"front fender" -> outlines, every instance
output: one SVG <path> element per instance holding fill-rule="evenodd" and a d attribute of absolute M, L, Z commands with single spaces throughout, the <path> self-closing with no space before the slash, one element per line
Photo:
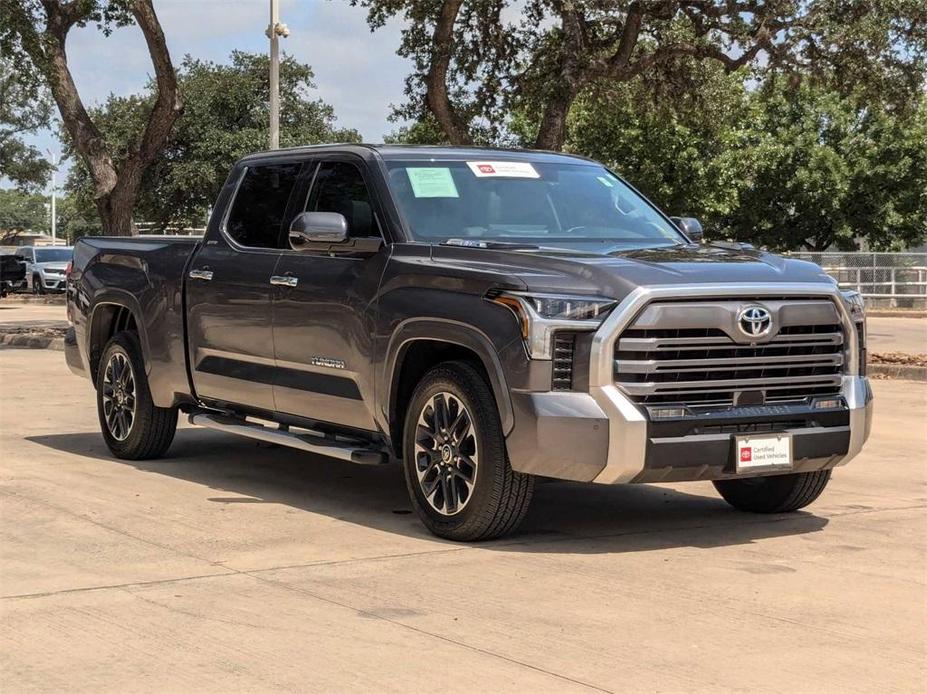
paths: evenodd
<path fill-rule="evenodd" d="M 507 435 L 514 426 L 513 408 L 501 360 L 490 338 L 474 326 L 455 320 L 431 317 L 427 318 L 410 318 L 401 323 L 394 332 L 388 344 L 384 361 L 384 368 L 377 391 L 384 394 L 378 414 L 382 419 L 383 428 L 388 432 L 399 379 L 399 370 L 396 365 L 401 364 L 406 350 L 415 342 L 421 340 L 444 342 L 466 348 L 477 355 L 485 368 L 497 404 L 503 431 Z"/>

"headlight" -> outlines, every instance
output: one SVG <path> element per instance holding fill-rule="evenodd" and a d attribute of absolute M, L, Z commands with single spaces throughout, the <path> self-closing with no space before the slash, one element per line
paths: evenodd
<path fill-rule="evenodd" d="M 853 321 L 857 323 L 861 323 L 865 321 L 865 305 L 863 296 L 856 290 L 843 291 L 842 294 Z"/>
<path fill-rule="evenodd" d="M 865 305 L 863 296 L 857 291 L 853 290 L 842 292 L 843 298 L 854 324 L 856 332 L 856 344 L 858 357 L 857 366 L 857 373 L 862 376 L 866 374 L 867 353 L 866 342 Z"/>
<path fill-rule="evenodd" d="M 487 297 L 493 302 L 509 308 L 518 319 L 529 354 L 532 359 L 552 359 L 552 334 L 558 330 L 595 330 L 617 303 L 614 299 L 604 297 L 542 294 L 538 293 L 503 292 Z"/>

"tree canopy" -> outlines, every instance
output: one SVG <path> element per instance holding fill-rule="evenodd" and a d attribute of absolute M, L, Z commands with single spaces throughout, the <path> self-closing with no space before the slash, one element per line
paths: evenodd
<path fill-rule="evenodd" d="M 14 189 L 0 189 L 0 237 L 7 237 L 12 233 L 32 231 L 38 233 L 45 233 L 48 228 L 48 213 L 45 206 L 46 198 L 40 194 Z"/>
<path fill-rule="evenodd" d="M 922 0 L 635 0 L 529 0 L 517 3 L 512 0 L 351 0 L 369 10 L 369 23 L 375 30 L 395 15 L 407 20 L 398 53 L 411 59 L 415 68 L 406 81 L 406 99 L 395 115 L 413 121 L 434 120 L 450 144 L 504 140 L 512 113 L 537 113 L 534 147 L 560 150 L 565 143 L 570 112 L 578 98 L 593 88 L 638 79 L 661 83 L 670 95 L 686 91 L 691 59 L 714 63 L 730 73 L 746 67 L 756 75 L 777 72 L 825 82 L 844 93 L 865 89 L 902 107 L 912 91 L 921 88 L 927 47 L 927 10 Z"/>
<path fill-rule="evenodd" d="M 0 178 L 5 177 L 20 187 L 31 189 L 43 187 L 47 181 L 52 168 L 43 154 L 35 147 L 26 143 L 23 136 L 35 133 L 42 129 L 50 127 L 52 107 L 47 91 L 33 73 L 19 69 L 7 58 L 0 58 Z"/>
<path fill-rule="evenodd" d="M 564 149 L 602 161 L 669 213 L 700 218 L 709 238 L 733 238 L 779 250 L 799 249 L 856 248 L 858 238 L 875 250 L 899 250 L 927 239 L 927 97 L 916 93 L 901 107 L 874 99 L 863 92 L 846 94 L 819 82 L 772 74 L 757 84 L 746 69 L 730 73 L 710 62 L 691 60 L 677 68 L 689 87 L 670 99 L 662 84 L 642 77 L 629 81 L 595 85 L 578 95 L 567 121 Z M 537 131 L 540 113 L 523 109 L 508 115 L 508 144 L 530 146 Z M 439 125 L 429 116 L 394 133 L 393 141 L 432 143 L 446 141 Z"/>
<path fill-rule="evenodd" d="M 209 209 L 235 161 L 243 155 L 266 148 L 269 90 L 268 56 L 234 51 L 226 65 L 186 57 L 178 69 L 178 84 L 184 96 L 185 110 L 160 154 L 146 171 L 136 209 L 136 219 L 154 224 L 156 230 L 171 227 L 203 227 Z M 313 74 L 311 68 L 286 55 L 280 65 L 281 119 L 280 127 L 281 147 L 340 141 L 359 141 L 359 135 L 355 130 L 337 128 L 333 108 L 314 96 Z M 108 148 L 117 151 L 130 139 L 150 109 L 151 92 L 125 97 L 112 97 L 92 114 L 106 135 Z M 91 202 L 93 187 L 86 167 L 79 161 L 72 170 L 66 185 L 80 208 L 86 209 Z"/>
<path fill-rule="evenodd" d="M 719 225 L 731 236 L 781 249 L 800 248 L 803 244 L 814 251 L 834 246 L 846 250 L 854 250 L 859 236 L 874 250 L 899 250 L 923 242 L 927 233 L 927 98 L 912 99 L 911 109 L 894 109 L 878 103 L 843 97 L 833 91 L 818 89 L 806 84 L 793 88 L 784 80 L 775 78 L 753 96 L 753 125 L 743 149 L 735 152 L 740 173 L 739 200 Z"/>

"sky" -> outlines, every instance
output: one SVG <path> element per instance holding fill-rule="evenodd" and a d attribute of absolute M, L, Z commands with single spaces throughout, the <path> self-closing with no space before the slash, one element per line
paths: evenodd
<path fill-rule="evenodd" d="M 356 128 L 366 141 L 377 142 L 398 126 L 387 121 L 392 105 L 402 102 L 404 77 L 412 70 L 409 63 L 395 54 L 400 42 L 401 22 L 394 21 L 372 34 L 366 22 L 366 11 L 343 0 L 280 0 L 280 21 L 289 25 L 290 37 L 281 40 L 281 51 L 313 67 L 317 96 L 334 107 L 338 126 Z M 154 0 L 174 64 L 178 66 L 184 55 L 224 63 L 233 49 L 266 53 L 269 44 L 264 32 L 269 22 L 269 0 Z M 102 102 L 111 93 L 122 96 L 142 91 L 152 74 L 151 62 L 140 30 L 135 26 L 118 29 L 107 38 L 93 25 L 70 32 L 67 45 L 69 64 L 86 107 Z M 42 149 L 59 150 L 56 134 L 50 130 L 28 140 Z"/>

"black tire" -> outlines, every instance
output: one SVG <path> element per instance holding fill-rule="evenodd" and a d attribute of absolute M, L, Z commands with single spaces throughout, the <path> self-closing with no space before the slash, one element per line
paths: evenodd
<path fill-rule="evenodd" d="M 781 513 L 795 511 L 809 505 L 817 499 L 823 491 L 831 477 L 831 470 L 752 478 L 720 480 L 713 482 L 716 488 L 725 501 L 738 510 L 757 513 Z"/>
<path fill-rule="evenodd" d="M 45 293 L 45 289 L 40 276 L 36 274 L 37 275 L 33 275 L 32 289 L 34 294 L 39 295 Z"/>
<path fill-rule="evenodd" d="M 160 458 L 168 449 L 174 437 L 176 429 L 178 413 L 176 408 L 160 408 L 153 404 L 147 380 L 138 336 L 134 332 L 124 331 L 113 336 L 104 350 L 96 376 L 98 414 L 103 437 L 110 451 L 118 458 L 132 460 Z M 115 433 L 107 419 L 107 405 L 105 391 L 112 397 L 113 391 L 108 382 L 108 366 L 114 358 L 121 363 L 127 363 L 131 369 L 131 376 L 134 382 L 134 410 L 132 416 L 123 418 L 124 426 L 117 426 Z M 123 389 L 121 395 L 126 396 L 127 392 Z"/>
<path fill-rule="evenodd" d="M 478 369 L 465 362 L 456 361 L 442 363 L 429 371 L 420 382 L 413 393 L 406 413 L 403 440 L 403 469 L 412 506 L 425 526 L 435 535 L 457 541 L 472 541 L 493 539 L 514 531 L 525 517 L 532 497 L 535 480 L 533 476 L 513 471 L 508 460 L 499 415 L 491 389 Z M 437 399 L 450 394 L 449 412 L 453 412 L 453 400 L 465 409 L 471 420 L 465 442 L 461 441 L 450 464 L 446 466 L 447 484 L 463 484 L 454 475 L 468 465 L 464 460 L 471 451 L 477 454 L 471 489 L 453 513 L 442 513 L 433 505 L 438 498 L 438 491 L 426 497 L 425 488 L 429 473 L 420 482 L 416 446 L 416 433 L 419 428 L 419 419 L 427 417 L 428 407 L 432 408 L 433 420 Z M 423 434 L 424 447 L 432 451 L 417 451 L 424 471 L 440 465 L 438 437 L 432 439 Z"/>

